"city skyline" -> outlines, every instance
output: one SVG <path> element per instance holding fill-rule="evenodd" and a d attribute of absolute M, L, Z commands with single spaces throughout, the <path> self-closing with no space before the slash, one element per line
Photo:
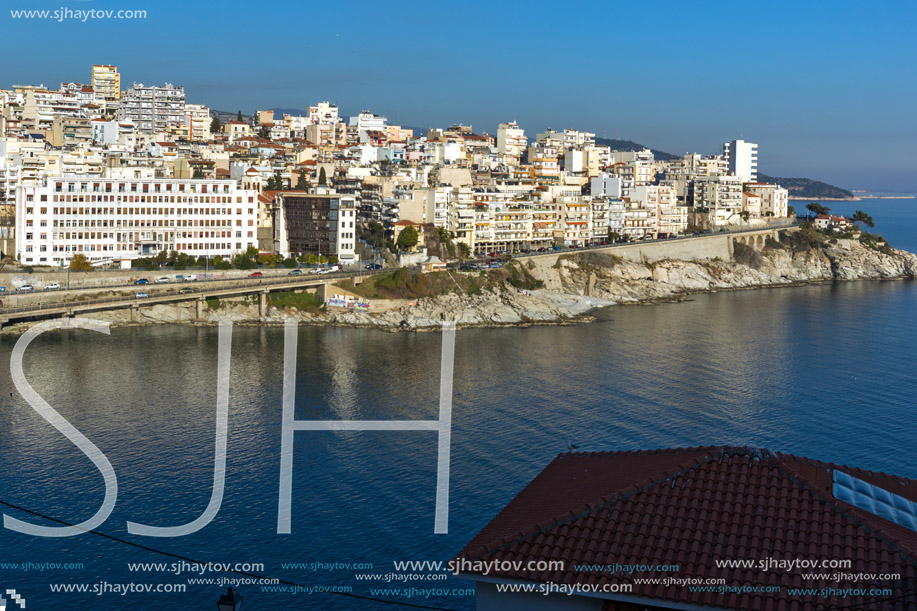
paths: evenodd
<path fill-rule="evenodd" d="M 888 4 L 866 10 L 852 3 L 835 4 L 832 12 L 780 3 L 766 15 L 721 2 L 702 15 L 687 5 L 658 4 L 627 7 L 581 4 L 568 13 L 544 3 L 463 6 L 461 15 L 448 14 L 448 9 L 409 3 L 398 8 L 354 2 L 349 11 L 279 2 L 260 13 L 264 19 L 249 27 L 243 17 L 256 11 L 249 3 L 225 2 L 220 10 L 168 1 L 146 7 L 105 0 L 89 0 L 73 9 L 146 9 L 146 19 L 43 20 L 2 18 L 15 25 L 0 42 L 0 51 L 12 59 L 5 70 L 3 86 L 89 80 L 88 65 L 102 63 L 119 65 L 124 90 L 132 83 L 184 85 L 190 100 L 219 110 L 250 113 L 263 108 L 302 108 L 321 100 L 332 100 L 346 116 L 366 108 L 389 117 L 393 123 L 426 128 L 464 122 L 493 135 L 499 122 L 515 120 L 531 135 L 549 127 L 588 130 L 602 136 L 631 140 L 678 155 L 688 152 L 715 153 L 726 139 L 742 138 L 761 144 L 760 170 L 769 175 L 811 177 L 851 189 L 917 191 L 917 160 L 910 144 L 917 133 L 909 105 L 917 87 L 913 79 L 902 78 L 917 47 L 903 29 L 913 6 Z M 52 2 L 7 2 L 11 9 L 58 9 Z M 36 39 L 51 41 L 24 54 L 13 51 Z M 81 43 L 61 50 L 77 34 Z M 296 34 L 293 24 L 302 21 L 302 34 Z"/>

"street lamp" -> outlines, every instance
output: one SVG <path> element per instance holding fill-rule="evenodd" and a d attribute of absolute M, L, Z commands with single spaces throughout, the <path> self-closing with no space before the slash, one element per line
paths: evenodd
<path fill-rule="evenodd" d="M 232 588 L 228 587 L 226 593 L 220 596 L 217 602 L 218 611 L 240 611 L 242 603 L 242 598 L 238 593 L 234 592 Z"/>

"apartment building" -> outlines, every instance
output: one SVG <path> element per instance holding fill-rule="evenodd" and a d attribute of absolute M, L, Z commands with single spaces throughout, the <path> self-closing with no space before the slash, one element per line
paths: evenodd
<path fill-rule="evenodd" d="M 747 142 L 743 140 L 734 140 L 723 144 L 723 156 L 726 162 L 729 173 L 735 175 L 744 183 L 755 182 L 757 178 L 757 153 L 758 145 L 755 143 Z"/>
<path fill-rule="evenodd" d="M 688 206 L 679 205 L 675 190 L 672 186 L 650 185 L 635 187 L 632 193 L 632 201 L 637 201 L 647 210 L 649 222 L 648 232 L 654 237 L 675 235 L 686 231 L 688 218 Z"/>
<path fill-rule="evenodd" d="M 78 252 L 94 262 L 122 262 L 141 257 L 153 256 L 164 250 L 186 252 L 190 254 L 227 257 L 257 245 L 257 204 L 255 191 L 239 191 L 234 180 L 116 179 L 79 176 L 75 177 L 47 177 L 40 186 L 20 188 L 17 192 L 16 223 L 16 255 L 24 265 L 64 265 Z"/>
<path fill-rule="evenodd" d="M 194 142 L 205 142 L 210 140 L 211 136 L 211 125 L 212 121 L 209 108 L 200 104 L 185 104 L 184 108 L 185 118 L 185 122 L 190 134 L 190 139 Z"/>
<path fill-rule="evenodd" d="M 559 233 L 564 245 L 582 247 L 590 244 L 593 239 L 593 225 L 592 202 L 580 195 L 571 193 L 560 197 L 558 201 L 559 223 Z"/>
<path fill-rule="evenodd" d="M 745 185 L 745 190 L 750 193 L 760 197 L 760 208 L 761 216 L 768 217 L 786 217 L 788 214 L 788 190 L 775 184 L 759 183 L 752 182 Z"/>
<path fill-rule="evenodd" d="M 164 86 L 146 86 L 134 82 L 134 86 L 126 91 L 118 107 L 118 117 L 119 121 L 131 120 L 139 131 L 147 133 L 167 132 L 169 128 L 180 127 L 185 123 L 185 93 L 183 87 L 176 87 L 167 82 Z"/>
<path fill-rule="evenodd" d="M 116 111 L 121 97 L 120 80 L 120 75 L 116 66 L 112 65 L 93 65 L 91 72 L 91 85 L 96 94 L 97 98 L 107 114 L 112 114 Z"/>
<path fill-rule="evenodd" d="M 512 165 L 518 165 L 527 146 L 527 141 L 524 130 L 517 125 L 516 121 L 499 123 L 497 135 L 497 147 L 498 153 L 503 159 L 505 163 Z"/>
<path fill-rule="evenodd" d="M 354 197 L 340 194 L 312 194 L 297 191 L 273 192 L 271 208 L 274 241 L 273 250 L 287 257 L 313 254 L 326 256 L 335 255 L 341 264 L 351 264 L 357 261 L 355 252 L 357 207 Z"/>
<path fill-rule="evenodd" d="M 325 101 L 308 107 L 308 114 L 310 123 L 324 125 L 335 124 L 341 122 L 339 115 L 338 105 Z"/>
<path fill-rule="evenodd" d="M 698 176 L 691 181 L 686 198 L 695 211 L 706 215 L 707 222 L 714 227 L 737 223 L 742 209 L 742 197 L 743 187 L 742 182 L 738 177 L 731 175 L 723 176 Z"/>
<path fill-rule="evenodd" d="M 367 132 L 374 131 L 385 132 L 386 128 L 387 118 L 383 116 L 375 114 L 367 110 L 363 110 L 358 115 L 350 117 L 349 126 L 355 127 L 358 135 L 358 141 L 365 141 Z"/>

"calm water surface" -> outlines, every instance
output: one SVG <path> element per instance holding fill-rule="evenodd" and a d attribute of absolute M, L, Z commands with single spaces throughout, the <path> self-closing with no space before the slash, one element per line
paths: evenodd
<path fill-rule="evenodd" d="M 448 560 L 573 438 L 585 450 L 633 449 L 710 444 L 748 444 L 917 478 L 915 341 L 917 337 L 917 282 L 868 282 L 704 295 L 680 304 L 611 308 L 601 313 L 602 322 L 583 326 L 464 330 L 457 333 L 449 535 L 432 535 L 437 448 L 435 432 L 305 432 L 295 434 L 292 535 L 276 535 L 281 412 L 283 330 L 236 327 L 233 336 L 227 490 L 218 518 L 197 534 L 172 540 L 128 536 L 125 521 L 167 526 L 186 523 L 199 515 L 209 500 L 212 479 L 217 330 L 176 327 L 114 329 L 109 337 L 82 330 L 47 334 L 34 341 L 25 358 L 25 372 L 34 388 L 108 456 L 119 478 L 118 505 L 100 531 L 205 561 L 264 563 L 264 573 L 307 585 L 343 585 L 364 596 L 379 585 L 355 580 L 353 570 L 315 572 L 280 568 L 288 562 L 370 562 L 376 573 L 391 573 L 393 560 Z M 301 328 L 299 338 L 296 416 L 301 419 L 436 419 L 438 412 L 440 334 L 393 334 L 357 329 Z M 195 585 L 184 594 L 127 595 L 51 594 L 48 583 L 183 583 L 200 575 L 129 572 L 127 562 L 174 562 L 91 535 L 65 539 L 40 539 L 2 530 L 0 562 L 82 562 L 82 571 L 0 571 L 1 586 L 25 593 L 30 608 L 132 609 L 147 602 L 160 608 L 211 609 L 222 587 Z M 101 477 L 89 461 L 12 391 L 8 363 L 15 338 L 0 338 L 0 498 L 75 523 L 94 513 L 104 497 Z M 394 609 L 330 595 L 265 593 L 251 585 L 241 587 L 247 609 Z M 897 246 L 914 248 L 913 222 L 877 227 Z M 471 596 L 441 596 L 403 601 L 465 610 L 473 607 Z M 913 200 L 887 200 L 868 207 L 877 221 L 906 209 Z M 454 580 L 409 584 L 419 588 L 459 588 L 470 584 Z"/>

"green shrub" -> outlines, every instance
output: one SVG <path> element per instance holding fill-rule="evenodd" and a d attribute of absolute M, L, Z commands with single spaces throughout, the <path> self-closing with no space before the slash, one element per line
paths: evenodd
<path fill-rule="evenodd" d="M 530 272 L 513 261 L 506 266 L 509 273 L 508 283 L 514 287 L 519 289 L 532 290 L 543 288 L 544 284 L 541 280 L 535 279 Z"/>
<path fill-rule="evenodd" d="M 282 291 L 284 292 L 273 292 L 268 295 L 268 302 L 271 306 L 285 309 L 290 308 L 302 311 L 320 309 L 323 304 L 323 302 L 317 294 L 308 292 Z"/>

